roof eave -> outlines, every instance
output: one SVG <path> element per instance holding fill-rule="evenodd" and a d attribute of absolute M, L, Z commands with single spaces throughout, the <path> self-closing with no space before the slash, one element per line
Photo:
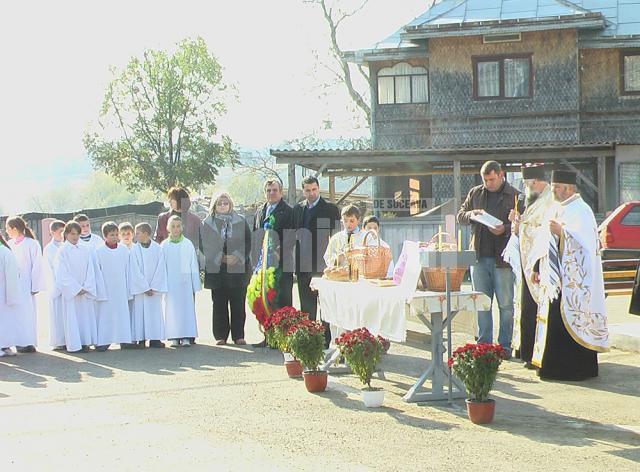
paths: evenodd
<path fill-rule="evenodd" d="M 640 35 L 626 35 L 624 36 L 600 36 L 584 38 L 579 38 L 579 47 L 582 49 L 598 49 L 621 48 L 636 48 L 640 47 Z"/>
<path fill-rule="evenodd" d="M 537 19 L 515 20 L 496 20 L 467 23 L 445 24 L 438 25 L 405 27 L 405 32 L 401 33 L 402 40 L 415 40 L 439 37 L 469 36 L 486 34 L 509 33 L 563 29 L 602 29 L 606 27 L 606 19 L 599 13 L 594 14 L 566 17 L 558 17 Z"/>
<path fill-rule="evenodd" d="M 424 47 L 417 46 L 415 47 L 392 48 L 380 49 L 370 49 L 351 51 L 347 51 L 343 53 L 342 57 L 348 62 L 359 64 L 365 64 L 371 62 L 394 60 L 402 60 L 418 58 L 424 58 L 428 57 L 428 50 Z"/>

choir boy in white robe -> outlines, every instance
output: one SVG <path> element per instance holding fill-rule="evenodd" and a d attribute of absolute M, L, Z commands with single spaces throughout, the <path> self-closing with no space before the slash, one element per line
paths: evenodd
<path fill-rule="evenodd" d="M 128 301 L 133 298 L 132 295 L 142 293 L 147 290 L 136 280 L 132 280 L 130 268 L 130 252 L 125 246 L 118 243 L 118 226 L 113 222 L 105 222 L 102 227 L 105 244 L 95 251 L 98 264 L 103 276 L 106 290 L 106 300 L 97 302 L 97 317 L 98 339 L 96 351 L 106 351 L 111 344 L 131 344 L 131 321 Z"/>
<path fill-rule="evenodd" d="M 347 263 L 345 253 L 350 247 L 359 247 L 363 246 L 363 240 L 365 233 L 359 226 L 360 214 L 360 210 L 354 205 L 348 205 L 341 210 L 341 219 L 343 230 L 333 235 L 330 239 L 324 255 L 325 264 L 329 267 L 340 265 L 344 265 Z"/>
<path fill-rule="evenodd" d="M 190 338 L 195 338 L 197 334 L 197 328 L 195 308 L 195 293 L 201 289 L 199 268 L 195 249 L 191 241 L 183 236 L 183 229 L 181 217 L 171 216 L 168 221 L 167 226 L 169 237 L 163 241 L 161 245 L 167 271 L 168 291 L 165 296 L 165 336 L 172 341 L 172 347 L 185 346 L 191 346 Z"/>
<path fill-rule="evenodd" d="M 27 227 L 25 222 L 21 217 L 15 216 L 6 220 L 6 231 L 10 238 L 8 243 L 17 260 L 20 273 L 21 288 L 25 302 L 25 309 L 18 328 L 19 338 L 17 349 L 19 353 L 31 353 L 36 352 L 37 340 L 37 312 L 35 295 L 41 291 L 45 290 L 45 281 L 42 260 L 42 250 L 31 229 Z"/>
<path fill-rule="evenodd" d="M 79 224 L 81 229 L 80 240 L 80 245 L 85 245 L 93 249 L 96 249 L 104 245 L 104 240 L 99 236 L 91 232 L 91 224 L 89 219 L 87 215 L 83 214 L 78 214 L 74 216 L 73 220 Z"/>
<path fill-rule="evenodd" d="M 378 218 L 373 215 L 369 215 L 363 219 L 363 226 L 365 233 L 369 231 L 373 232 L 373 237 L 367 239 L 367 246 L 378 246 L 378 238 L 379 240 L 379 245 L 384 248 L 391 250 L 389 244 L 380 237 L 380 223 Z M 387 269 L 386 278 L 392 278 L 395 266 L 392 256 Z"/>
<path fill-rule="evenodd" d="M 11 346 L 15 346 L 18 341 L 17 333 L 18 325 L 18 321 L 23 317 L 24 303 L 22 292 L 20 288 L 19 272 L 16 259 L 2 235 L 0 233 L 0 357 L 11 356 L 17 355 L 11 350 Z"/>
<path fill-rule="evenodd" d="M 55 220 L 49 224 L 49 231 L 52 239 L 44 248 L 43 253 L 45 264 L 45 272 L 49 305 L 49 325 L 50 330 L 49 334 L 50 346 L 55 350 L 63 350 L 65 346 L 65 337 L 64 322 L 62 306 L 62 294 L 56 284 L 54 270 L 55 259 L 59 250 L 64 243 L 64 238 L 63 234 L 65 226 L 64 222 L 59 220 Z"/>
<path fill-rule="evenodd" d="M 118 225 L 118 236 L 120 244 L 125 246 L 127 249 L 131 250 L 134 243 L 133 239 L 133 235 L 134 229 L 131 223 L 127 222 L 123 222 Z M 133 306 L 134 301 L 131 297 L 128 302 L 129 307 L 129 311 L 132 328 L 132 338 L 134 342 L 130 344 L 128 343 L 121 343 L 121 347 L 126 349 L 131 348 L 145 347 L 141 345 L 139 346 L 134 337 L 133 324 L 134 323 Z"/>
<path fill-rule="evenodd" d="M 128 222 L 123 222 L 118 227 L 119 233 L 118 231 L 119 239 L 120 243 L 126 246 L 130 251 L 134 243 L 134 228 L 132 224 Z"/>
<path fill-rule="evenodd" d="M 135 226 L 135 232 L 137 243 L 132 246 L 131 252 L 132 256 L 131 269 L 139 271 L 140 275 L 144 280 L 148 289 L 144 294 L 135 295 L 132 305 L 132 340 L 142 346 L 149 340 L 149 347 L 164 348 L 165 344 L 161 340 L 165 338 L 164 329 L 164 317 L 162 303 L 162 295 L 167 292 L 167 276 L 165 260 L 160 245 L 151 239 L 152 235 L 152 227 L 147 223 L 141 223 Z"/>
<path fill-rule="evenodd" d="M 70 221 L 65 225 L 64 234 L 65 242 L 60 249 L 54 262 L 54 272 L 57 286 L 62 295 L 62 304 L 65 333 L 65 344 L 68 352 L 90 352 L 90 346 L 97 344 L 97 322 L 95 308 L 96 300 L 104 299 L 105 293 L 104 282 L 96 261 L 95 252 L 90 247 L 79 242 L 81 232 L 80 225 L 74 221 Z"/>

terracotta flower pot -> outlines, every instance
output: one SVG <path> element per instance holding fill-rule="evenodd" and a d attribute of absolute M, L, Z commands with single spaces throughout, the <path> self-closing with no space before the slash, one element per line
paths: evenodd
<path fill-rule="evenodd" d="M 307 371 L 303 372 L 305 386 L 308 392 L 312 393 L 323 392 L 326 390 L 328 378 L 328 372 L 321 370 L 319 371 Z"/>
<path fill-rule="evenodd" d="M 286 361 L 285 364 L 286 369 L 289 377 L 292 378 L 298 378 L 302 376 L 302 374 L 303 368 L 301 364 L 298 360 L 295 360 L 291 361 Z"/>
<path fill-rule="evenodd" d="M 467 399 L 466 402 L 467 410 L 469 419 L 475 424 L 487 424 L 492 422 L 494 418 L 495 408 L 495 401 L 491 399 L 484 401 L 475 401 Z"/>

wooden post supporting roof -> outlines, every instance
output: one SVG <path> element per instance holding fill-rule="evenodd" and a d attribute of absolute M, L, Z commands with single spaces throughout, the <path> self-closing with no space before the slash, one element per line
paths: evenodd
<path fill-rule="evenodd" d="M 462 203 L 461 196 L 461 163 L 459 159 L 453 160 L 453 173 L 454 195 L 455 204 L 458 208 Z"/>
<path fill-rule="evenodd" d="M 288 193 L 287 197 L 289 205 L 294 206 L 297 202 L 297 197 L 296 193 L 297 189 L 296 177 L 295 168 L 295 164 L 291 163 L 288 166 Z"/>
<path fill-rule="evenodd" d="M 607 211 L 606 204 L 606 198 L 607 194 L 606 189 L 606 157 L 600 155 L 597 159 L 597 184 L 598 188 L 596 192 L 597 194 L 598 212 L 603 214 Z"/>
<path fill-rule="evenodd" d="M 336 195 L 335 194 L 335 176 L 331 175 L 329 177 L 329 201 L 334 204 Z"/>

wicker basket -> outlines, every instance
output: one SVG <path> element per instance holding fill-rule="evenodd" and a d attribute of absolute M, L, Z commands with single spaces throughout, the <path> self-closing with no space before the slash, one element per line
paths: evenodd
<path fill-rule="evenodd" d="M 446 270 L 437 268 L 422 268 L 421 278 L 424 286 L 427 290 L 435 292 L 446 292 Z M 459 291 L 468 267 L 458 267 L 450 269 L 450 291 Z"/>
<path fill-rule="evenodd" d="M 449 269 L 435 268 L 428 268 L 426 267 L 421 270 L 420 281 L 424 289 L 436 292 L 446 292 L 446 272 L 448 271 L 450 275 L 450 291 L 459 291 L 468 267 L 458 267 Z M 419 245 L 428 251 L 457 251 L 457 243 L 436 243 L 435 239 L 444 235 L 448 235 L 448 233 L 437 233 L 428 243 Z"/>
<path fill-rule="evenodd" d="M 386 277 L 389 265 L 392 259 L 391 250 L 380 245 L 380 239 L 374 231 L 369 230 L 365 235 L 363 241 L 363 247 L 356 248 L 348 251 L 347 256 L 358 268 L 359 273 L 363 275 L 365 279 L 378 279 Z M 378 242 L 377 246 L 367 246 L 367 240 L 371 235 L 375 236 Z"/>

